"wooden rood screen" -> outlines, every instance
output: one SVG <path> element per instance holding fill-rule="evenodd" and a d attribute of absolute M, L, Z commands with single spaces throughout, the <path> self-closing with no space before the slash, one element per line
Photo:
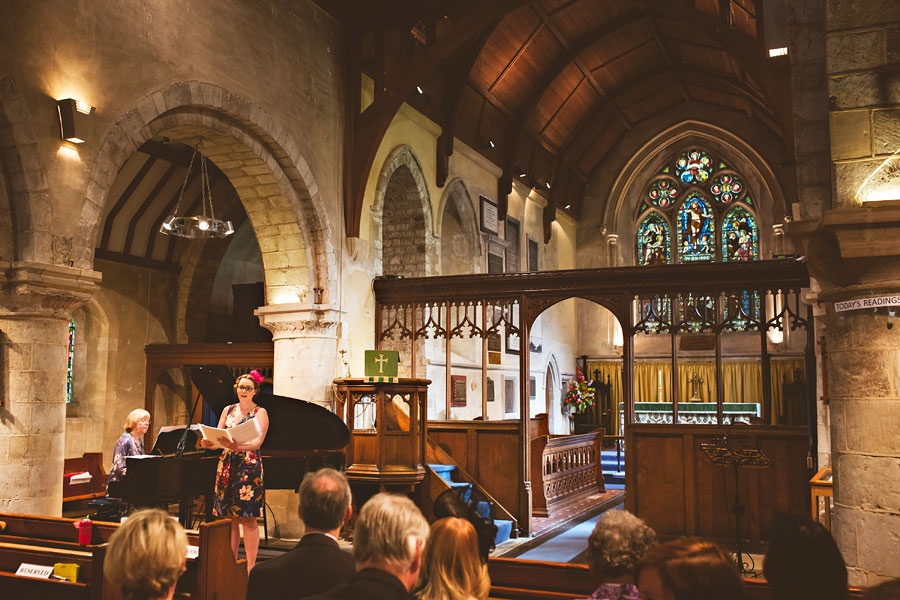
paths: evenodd
<path fill-rule="evenodd" d="M 378 347 L 399 349 L 408 359 L 409 377 L 424 377 L 424 340 L 443 339 L 446 357 L 451 357 L 453 338 L 480 338 L 482 342 L 482 390 L 487 390 L 488 340 L 497 335 L 518 339 L 519 349 L 528 348 L 531 326 L 547 307 L 576 296 L 602 305 L 618 319 L 624 333 L 622 382 L 626 436 L 635 418 L 634 363 L 634 334 L 639 333 L 670 333 L 674 349 L 676 335 L 702 332 L 715 337 L 716 423 L 724 424 L 721 335 L 731 331 L 757 332 L 760 342 L 763 406 L 770 406 L 770 365 L 766 337 L 768 331 L 806 327 L 811 311 L 799 302 L 800 289 L 810 284 L 806 264 L 790 259 L 732 263 L 685 264 L 653 267 L 639 267 L 416 278 L 377 278 L 374 283 L 376 306 L 375 340 Z M 526 419 L 520 421 L 522 441 L 517 462 L 523 504 L 531 506 L 530 446 Z M 529 351 L 519 351 L 518 389 L 519 415 L 529 415 Z M 446 361 L 446 393 L 447 415 L 453 395 L 450 359 Z M 807 386 L 814 385 L 812 343 L 807 344 Z M 678 391 L 673 382 L 672 422 L 677 424 Z M 770 316 L 758 307 L 769 305 L 780 307 Z M 814 445 L 815 419 L 810 419 L 810 443 Z M 482 394 L 482 414 L 487 415 L 487 393 Z M 673 372 L 677 372 L 677 352 L 673 352 Z M 530 530 L 530 518 L 521 525 L 527 534 Z"/>

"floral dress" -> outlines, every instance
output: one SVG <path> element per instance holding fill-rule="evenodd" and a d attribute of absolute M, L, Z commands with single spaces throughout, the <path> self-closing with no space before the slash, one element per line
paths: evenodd
<path fill-rule="evenodd" d="M 131 456 L 144 455 L 144 445 L 142 440 L 136 440 L 129 432 L 125 432 L 117 441 L 114 450 L 112 467 L 109 474 L 108 483 L 113 483 L 121 481 L 126 472 L 126 457 Z"/>
<path fill-rule="evenodd" d="M 258 451 L 235 452 L 228 449 L 223 449 L 217 468 L 213 514 L 222 517 L 261 517 L 263 497 L 263 470 L 261 458 Z M 237 404 L 226 406 L 225 428 L 233 427 L 255 417 L 260 407 L 256 406 L 239 420 L 235 411 Z"/>

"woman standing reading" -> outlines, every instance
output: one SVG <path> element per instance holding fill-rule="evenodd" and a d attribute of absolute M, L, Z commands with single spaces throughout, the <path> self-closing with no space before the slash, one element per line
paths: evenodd
<path fill-rule="evenodd" d="M 259 530 L 257 520 L 261 515 L 263 500 L 263 469 L 259 450 L 265 438 L 269 424 L 267 411 L 253 402 L 263 376 L 256 370 L 237 378 L 234 386 L 239 402 L 225 407 L 218 423 L 218 428 L 231 428 L 253 419 L 257 420 L 261 434 L 256 439 L 241 444 L 226 442 L 218 464 L 215 489 L 214 515 L 231 519 L 231 545 L 236 560 L 240 543 L 240 526 L 243 527 L 248 572 L 253 568 L 257 555 L 259 540 Z M 209 449 L 214 444 L 208 440 L 202 439 L 200 445 Z"/>

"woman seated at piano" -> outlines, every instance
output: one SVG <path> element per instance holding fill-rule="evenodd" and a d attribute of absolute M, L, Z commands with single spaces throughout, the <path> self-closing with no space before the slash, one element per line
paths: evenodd
<path fill-rule="evenodd" d="M 218 424 L 218 428 L 231 428 L 253 419 L 257 420 L 261 433 L 256 439 L 241 444 L 227 442 L 218 462 L 215 488 L 214 515 L 231 519 L 231 544 L 234 555 L 237 560 L 240 543 L 240 526 L 243 526 L 244 542 L 248 572 L 254 567 L 259 543 L 259 530 L 257 518 L 261 516 L 263 501 L 263 469 L 259 450 L 265 438 L 269 424 L 267 411 L 253 401 L 263 377 L 258 371 L 254 370 L 237 378 L 234 386 L 239 402 L 228 406 L 223 410 Z M 203 438 L 200 443 L 205 448 L 213 447 L 213 443 Z"/>
<path fill-rule="evenodd" d="M 128 456 L 137 456 L 145 454 L 143 439 L 149 428 L 150 422 L 150 413 L 143 409 L 135 409 L 128 414 L 125 424 L 125 431 L 116 443 L 113 454 L 113 462 L 110 471 L 107 486 L 107 496 L 114 497 L 119 497 L 118 490 L 118 484 L 125 476 Z"/>

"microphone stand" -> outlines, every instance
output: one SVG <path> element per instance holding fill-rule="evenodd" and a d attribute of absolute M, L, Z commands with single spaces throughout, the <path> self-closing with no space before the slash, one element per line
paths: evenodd
<path fill-rule="evenodd" d="M 175 458 L 178 460 L 182 459 L 186 444 L 186 440 L 190 431 L 192 417 L 195 411 L 202 395 L 198 392 L 198 394 L 192 409 L 188 415 L 187 421 L 184 432 L 176 446 Z"/>

